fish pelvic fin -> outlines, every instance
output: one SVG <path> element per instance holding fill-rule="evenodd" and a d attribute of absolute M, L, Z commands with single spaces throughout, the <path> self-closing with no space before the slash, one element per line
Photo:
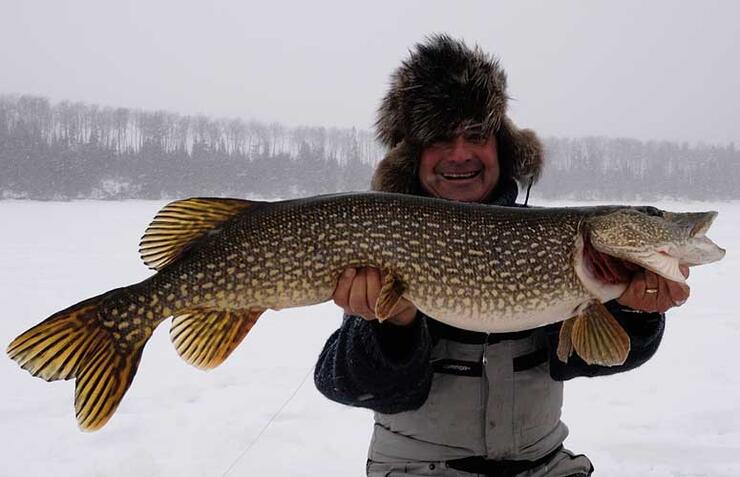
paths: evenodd
<path fill-rule="evenodd" d="M 630 350 L 630 340 L 629 336 L 619 323 L 602 303 L 595 301 L 590 304 L 576 317 L 572 319 L 571 334 L 572 345 L 575 352 L 589 365 L 614 366 L 623 364 L 626 360 Z M 562 339 L 563 328 L 561 328 L 561 337 Z M 560 352 L 560 345 L 557 351 Z"/>
<path fill-rule="evenodd" d="M 265 309 L 241 310 L 227 310 L 200 308 L 186 310 L 173 318 L 170 334 L 171 339 L 179 355 L 188 363 L 201 369 L 213 369 L 225 361 L 241 342 L 252 328 Z"/>
<path fill-rule="evenodd" d="M 118 347 L 111 334 L 100 325 L 99 304 L 119 290 L 114 290 L 94 298 L 89 299 L 55 314 L 17 337 L 7 348 L 8 355 L 31 374 L 48 381 L 75 379 L 75 410 L 79 427 L 84 431 L 95 431 L 104 426 L 116 410 L 132 381 L 138 367 L 145 340 L 129 351 Z"/>
<path fill-rule="evenodd" d="M 159 270 L 175 260 L 200 239 L 208 233 L 214 233 L 224 223 L 242 211 L 252 207 L 260 202 L 235 199 L 209 198 L 191 198 L 172 202 L 159 211 L 145 232 L 140 242 L 139 252 L 142 259 L 147 266 L 155 270 Z"/>
<path fill-rule="evenodd" d="M 400 279 L 392 272 L 386 271 L 383 279 L 383 283 L 376 302 L 375 309 L 375 314 L 380 322 L 387 319 L 390 315 L 393 309 L 402 297 L 404 292 L 406 291 L 406 287 Z"/>
<path fill-rule="evenodd" d="M 571 318 L 564 321 L 561 326 L 557 350 L 556 354 L 560 361 L 567 363 L 574 350 L 573 346 L 572 335 L 573 326 L 577 318 Z"/>

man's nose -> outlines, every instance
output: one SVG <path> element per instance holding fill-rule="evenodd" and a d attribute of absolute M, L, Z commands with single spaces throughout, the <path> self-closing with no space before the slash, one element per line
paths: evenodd
<path fill-rule="evenodd" d="M 458 135 L 452 142 L 452 146 L 448 159 L 454 161 L 459 161 L 461 162 L 470 159 L 470 152 L 464 139 L 462 135 Z"/>

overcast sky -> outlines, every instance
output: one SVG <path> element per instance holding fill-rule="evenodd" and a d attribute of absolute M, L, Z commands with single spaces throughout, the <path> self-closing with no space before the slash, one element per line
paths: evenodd
<path fill-rule="evenodd" d="M 431 33 L 444 32 L 482 47 L 501 58 L 509 76 L 510 114 L 522 126 L 534 128 L 542 135 L 574 136 L 595 135 L 740 144 L 740 2 L 726 1 L 441 1 L 256 1 L 115 0 L 50 1 L 0 0 L 0 94 L 37 94 L 57 100 L 83 101 L 105 105 L 167 110 L 183 113 L 310 125 L 370 128 L 389 76 L 412 45 Z"/>

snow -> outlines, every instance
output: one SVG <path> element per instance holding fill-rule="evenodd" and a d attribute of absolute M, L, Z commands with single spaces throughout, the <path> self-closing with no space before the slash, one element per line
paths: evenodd
<path fill-rule="evenodd" d="M 340 323 L 340 311 L 331 304 L 265 313 L 246 340 L 220 368 L 206 373 L 185 364 L 177 355 L 168 339 L 168 326 L 161 326 L 147 345 L 136 379 L 108 426 L 95 433 L 79 432 L 74 418 L 72 382 L 47 383 L 29 375 L 8 358 L 0 358 L 0 436 L 1 476 L 220 476 L 224 475 L 329 476 L 363 475 L 372 421 L 371 412 L 342 406 L 324 399 L 314 388 L 311 371 L 324 341 Z M 574 380 L 566 385 L 564 420 L 572 430 L 566 446 L 593 459 L 597 476 L 702 476 L 727 477 L 740 475 L 740 372 L 740 328 L 735 297 L 740 260 L 734 253 L 740 246 L 740 203 L 693 203 L 663 202 L 655 205 L 674 210 L 720 210 L 720 216 L 708 235 L 729 252 L 722 262 L 692 270 L 692 296 L 685 305 L 670 312 L 664 341 L 655 357 L 638 370 L 612 377 Z M 0 326 L 0 343 L 6 345 L 19 333 L 66 306 L 106 290 L 144 279 L 150 273 L 138 258 L 137 246 L 141 233 L 163 202 L 151 201 L 107 202 L 102 201 L 56 202 L 0 201 L 0 302 L 4 308 Z"/>

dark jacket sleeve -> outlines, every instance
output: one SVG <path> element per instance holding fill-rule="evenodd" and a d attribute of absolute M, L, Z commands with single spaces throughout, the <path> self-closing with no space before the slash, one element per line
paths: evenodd
<path fill-rule="evenodd" d="M 341 327 L 329 337 L 318 359 L 314 374 L 314 379 L 317 389 L 328 398 L 339 403 L 366 408 L 385 413 L 395 413 L 419 408 L 426 399 L 431 385 L 432 369 L 430 362 L 431 340 L 425 317 L 420 313 L 410 327 L 399 327 L 391 324 L 365 320 L 359 317 L 345 315 Z"/>
<path fill-rule="evenodd" d="M 630 351 L 625 363 L 619 366 L 609 367 L 587 364 L 574 353 L 569 359 L 567 363 L 560 362 L 555 353 L 557 348 L 560 325 L 552 327 L 548 334 L 550 354 L 550 372 L 553 379 L 563 381 L 581 376 L 591 377 L 615 374 L 633 369 L 641 365 L 654 355 L 661 341 L 664 332 L 665 314 L 640 312 L 623 306 L 614 301 L 604 303 L 614 317 L 618 320 L 630 337 L 631 341 Z"/>

